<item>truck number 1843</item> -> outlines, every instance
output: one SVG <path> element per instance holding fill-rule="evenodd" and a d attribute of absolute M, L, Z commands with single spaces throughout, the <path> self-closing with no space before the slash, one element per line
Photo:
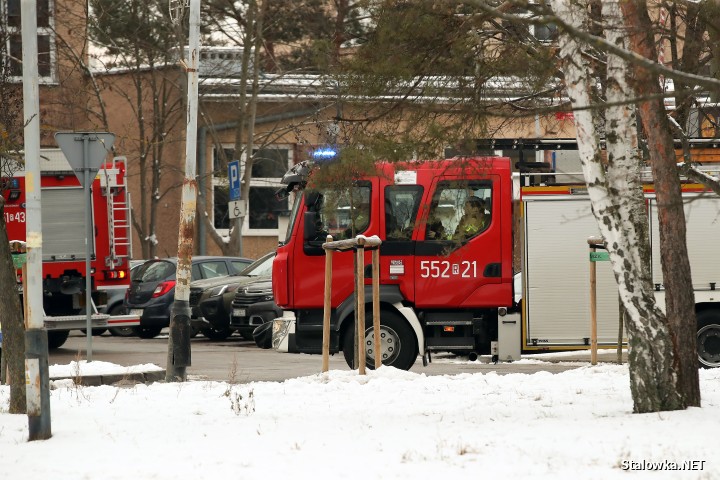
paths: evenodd
<path fill-rule="evenodd" d="M 464 261 L 457 263 L 452 263 L 448 261 L 437 261 L 420 261 L 420 274 L 421 278 L 450 278 L 454 277 L 469 278 L 475 278 L 477 275 L 477 261 Z"/>
<path fill-rule="evenodd" d="M 4 214 L 6 223 L 11 223 L 16 222 L 25 223 L 25 212 L 18 212 L 14 213 L 10 212 L 5 212 Z"/>

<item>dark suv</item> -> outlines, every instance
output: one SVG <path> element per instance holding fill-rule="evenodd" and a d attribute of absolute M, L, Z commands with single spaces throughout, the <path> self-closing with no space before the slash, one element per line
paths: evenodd
<path fill-rule="evenodd" d="M 169 326 L 172 305 L 174 300 L 177 258 L 172 258 L 149 260 L 139 266 L 132 272 L 131 281 L 125 301 L 125 305 L 130 314 L 136 314 L 140 316 L 140 325 L 134 328 L 136 334 L 142 338 L 153 338 L 160 334 L 162 329 Z M 192 258 L 192 280 L 223 276 L 240 272 L 251 263 L 251 259 L 236 257 L 210 256 L 198 256 Z"/>
<path fill-rule="evenodd" d="M 232 302 L 232 312 L 230 318 L 230 327 L 237 330 L 247 339 L 253 338 L 253 332 L 257 327 L 282 315 L 282 311 L 275 303 L 272 290 L 272 280 L 270 274 L 266 277 L 257 279 L 252 282 L 246 283 L 238 288 Z"/>
<path fill-rule="evenodd" d="M 192 311 L 191 324 L 194 328 L 199 330 L 206 337 L 212 340 L 223 340 L 232 334 L 234 330 L 230 325 L 229 320 L 232 302 L 236 290 L 245 284 L 259 278 L 267 278 L 270 274 L 275 253 L 271 252 L 254 262 L 239 274 L 203 280 L 193 281 L 190 286 L 190 306 Z"/>

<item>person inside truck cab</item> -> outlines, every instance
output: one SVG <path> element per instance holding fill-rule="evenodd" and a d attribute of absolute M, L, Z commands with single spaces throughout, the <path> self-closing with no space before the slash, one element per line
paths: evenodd
<path fill-rule="evenodd" d="M 369 203 L 364 202 L 352 208 L 352 212 L 351 223 L 344 233 L 346 239 L 352 238 L 366 230 L 369 224 L 370 214 L 370 210 Z"/>
<path fill-rule="evenodd" d="M 463 214 L 453 236 L 454 240 L 463 240 L 474 236 L 486 228 L 489 223 L 489 217 L 485 210 L 485 202 L 481 199 L 475 196 L 469 196 L 465 201 Z"/>
<path fill-rule="evenodd" d="M 426 235 L 426 239 L 433 240 L 445 240 L 447 235 L 443 224 L 439 219 L 433 219 L 428 223 Z"/>

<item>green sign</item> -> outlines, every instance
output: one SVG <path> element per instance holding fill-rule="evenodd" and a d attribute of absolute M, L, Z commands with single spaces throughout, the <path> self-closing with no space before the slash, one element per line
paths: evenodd
<path fill-rule="evenodd" d="M 590 261 L 593 262 L 605 261 L 609 261 L 609 252 L 605 251 L 601 251 L 597 252 L 590 252 Z"/>
<path fill-rule="evenodd" d="M 27 258 L 27 254 L 23 253 L 13 253 L 12 256 L 13 262 L 16 269 L 20 269 L 26 262 Z"/>

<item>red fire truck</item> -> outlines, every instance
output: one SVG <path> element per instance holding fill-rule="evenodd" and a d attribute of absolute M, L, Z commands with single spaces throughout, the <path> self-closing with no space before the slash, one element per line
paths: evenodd
<path fill-rule="evenodd" d="M 534 186 L 511 172 L 511 159 L 503 157 L 479 157 L 401 164 L 378 163 L 377 175 L 369 176 L 346 189 L 318 189 L 307 187 L 312 166 L 299 163 L 285 176 L 286 192 L 296 194 L 286 239 L 279 245 L 273 267 L 273 289 L 276 303 L 285 311 L 273 324 L 273 347 L 284 352 L 321 353 L 325 256 L 322 246 L 328 232 L 336 240 L 362 235 L 380 237 L 380 291 L 383 364 L 409 369 L 421 353 L 424 362 L 430 360 L 429 351 L 446 351 L 469 354 L 471 358 L 491 350 L 501 361 L 518 359 L 521 352 L 588 348 L 590 342 L 590 269 L 588 237 L 599 235 L 582 176 L 554 177 L 545 173 L 533 175 Z M 698 185 L 684 185 L 690 256 L 697 304 L 699 359 L 704 366 L 720 366 L 720 297 L 716 290 L 720 261 L 709 238 L 720 238 L 720 200 Z M 349 365 L 353 366 L 354 323 L 353 254 L 340 252 L 333 256 L 330 351 L 342 351 Z M 616 345 L 618 337 L 618 293 L 609 263 L 597 264 L 598 346 Z M 654 192 L 649 184 L 646 189 L 653 254 L 653 274 L 658 305 L 664 304 Z M 468 197 L 479 198 L 487 221 L 468 236 L 457 233 Z M 374 363 L 372 327 L 358 337 L 368 345 L 368 366 Z M 366 252 L 366 301 L 371 302 L 370 252 Z M 366 306 L 366 326 L 371 326 L 372 307 Z"/>
<path fill-rule="evenodd" d="M 278 249 L 273 268 L 273 287 L 276 303 L 295 315 L 288 351 L 320 353 L 323 311 L 324 252 L 321 246 L 328 232 L 337 240 L 362 235 L 379 235 L 383 242 L 380 248 L 380 290 L 383 364 L 409 369 L 421 352 L 436 350 L 481 353 L 490 348 L 491 340 L 497 338 L 498 315 L 506 316 L 516 310 L 513 293 L 513 244 L 512 185 L 510 163 L 507 158 L 490 157 L 400 165 L 378 164 L 378 173 L 345 190 L 308 190 L 294 205 L 286 240 Z M 353 316 L 354 308 L 352 254 L 339 253 L 333 259 L 332 309 L 330 347 L 332 352 L 342 351 L 351 365 L 354 339 Z M 468 238 L 454 233 L 462 218 L 464 204 L 471 195 L 482 202 L 488 221 Z M 306 165 L 298 164 L 286 178 L 289 191 L 303 189 L 309 173 Z M 372 331 L 361 334 L 362 342 L 371 338 Z"/>
<path fill-rule="evenodd" d="M 44 324 L 48 331 L 49 348 L 59 348 L 66 340 L 70 330 L 86 328 L 85 263 L 85 217 L 86 193 L 60 150 L 43 150 L 41 166 L 41 193 Z M 91 250 L 92 291 L 90 296 L 94 306 L 104 304 L 110 291 L 126 289 L 129 285 L 129 264 L 131 253 L 131 232 L 129 198 L 125 182 L 126 166 L 123 159 L 119 158 L 103 165 L 92 183 L 91 190 L 92 219 L 94 227 Z M 10 243 L 23 244 L 26 233 L 25 172 L 20 171 L 10 178 L 6 178 L 3 193 L 6 202 L 4 212 Z M 130 315 L 112 316 L 98 313 L 93 307 L 92 328 L 102 328 L 139 325 L 139 318 Z M 21 294 L 22 269 L 17 272 Z"/>

